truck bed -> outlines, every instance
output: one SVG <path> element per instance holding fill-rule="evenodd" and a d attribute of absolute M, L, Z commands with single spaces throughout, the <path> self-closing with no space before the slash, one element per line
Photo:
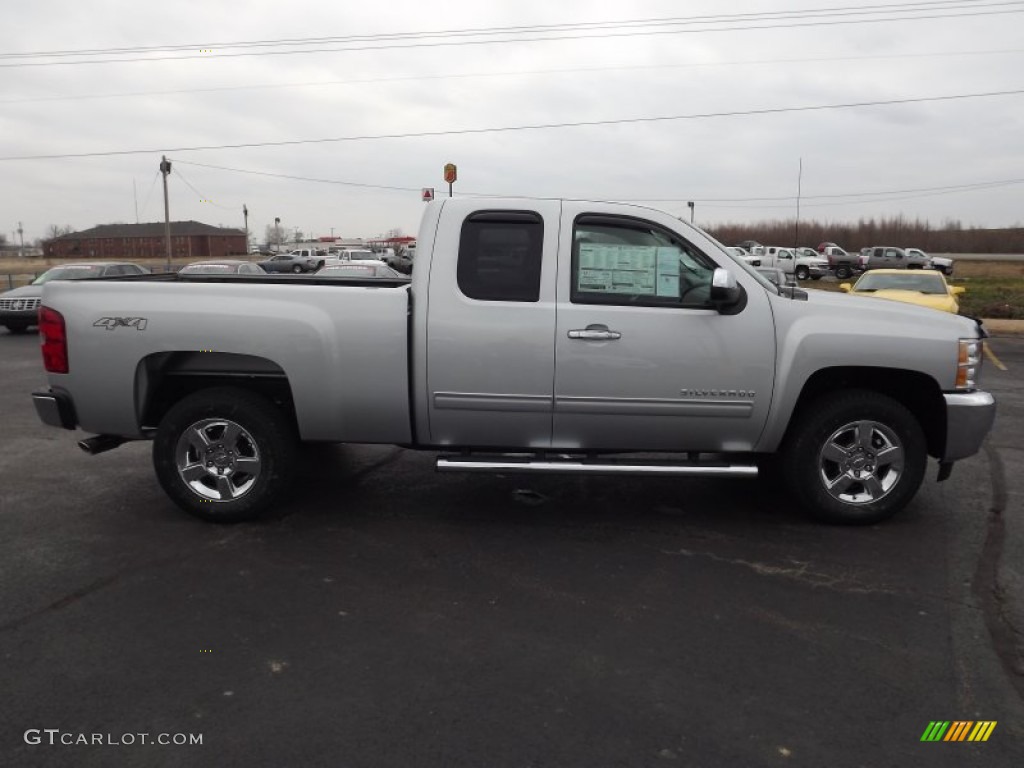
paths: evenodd
<path fill-rule="evenodd" d="M 67 327 L 70 370 L 61 385 L 76 393 L 77 419 L 82 430 L 144 437 L 147 406 L 168 377 L 191 375 L 202 369 L 231 371 L 229 375 L 274 378 L 287 389 L 294 404 L 298 429 L 302 440 L 407 443 L 411 440 L 409 382 L 408 281 L 292 276 L 179 276 L 174 274 L 48 283 L 42 304 L 59 306 Z M 102 361 L 103 372 L 94 371 L 94 362 Z"/>

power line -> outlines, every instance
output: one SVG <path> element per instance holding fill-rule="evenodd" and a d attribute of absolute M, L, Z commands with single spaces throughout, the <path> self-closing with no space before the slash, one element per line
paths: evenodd
<path fill-rule="evenodd" d="M 187 178 L 181 173 L 180 168 L 175 172 L 175 176 L 181 180 L 188 188 L 198 196 L 201 202 L 209 203 L 219 208 L 226 210 L 234 210 L 234 208 L 216 203 L 206 195 L 205 195 L 189 182 Z"/>
<path fill-rule="evenodd" d="M 716 21 L 701 20 L 615 22 L 614 26 L 633 29 L 639 26 L 672 26 L 717 23 L 734 25 L 694 29 L 663 29 L 594 33 L 603 28 L 609 28 L 613 23 L 604 23 L 604 27 L 579 25 L 562 25 L 560 29 L 568 29 L 569 33 L 555 34 L 556 28 L 530 28 L 535 37 L 519 37 L 517 32 L 468 31 L 458 33 L 416 33 L 332 39 L 332 45 L 340 41 L 344 47 L 308 48 L 301 50 L 248 50 L 230 53 L 212 53 L 218 44 L 195 44 L 191 46 L 169 46 L 144 49 L 152 52 L 193 50 L 208 45 L 211 52 L 185 55 L 95 59 L 81 58 L 64 61 L 24 61 L 0 64 L 0 68 L 8 68 L 191 60 L 200 59 L 365 51 L 376 50 L 443 47 L 630 37 L 815 27 L 899 21 L 912 21 L 989 16 L 1021 13 L 1024 9 L 1017 7 L 962 13 L 921 13 L 928 8 L 890 8 L 873 5 L 872 10 L 831 15 L 850 15 L 872 13 L 893 13 L 916 14 L 875 18 L 857 18 L 822 20 L 824 14 L 837 9 L 807 12 L 800 15 L 789 11 L 790 17 L 746 14 L 746 19 L 760 23 L 744 26 L 735 26 L 740 17 L 713 17 Z M 5 54 L 0 59 L 108 55 L 136 51 L 134 49 L 108 49 L 108 51 L 66 52 L 44 52 L 36 54 Z M 965 10 L 969 8 L 996 8 L 1006 6 L 1020 6 L 1021 2 L 971 3 L 967 5 L 951 5 L 936 10 Z M 514 35 L 501 39 L 406 42 L 457 35 L 491 36 L 496 34 Z M 219 44 L 226 49 L 268 46 L 269 42 Z M 275 45 L 316 45 L 318 38 L 310 38 L 305 41 L 278 41 Z M 349 44 L 365 40 L 401 40 L 394 43 L 363 45 Z M 770 23 L 786 19 L 818 19 L 791 23 Z"/>
<path fill-rule="evenodd" d="M 625 19 L 601 22 L 579 22 L 542 25 L 523 25 L 499 27 L 465 28 L 442 30 L 299 38 L 282 38 L 256 41 L 214 42 L 206 41 L 186 44 L 0 53 L 0 59 L 97 55 L 156 52 L 190 51 L 199 48 L 232 48 L 262 46 L 297 45 L 458 36 L 472 36 L 586 29 L 604 29 L 617 27 L 719 22 L 739 19 L 743 20 L 796 17 L 837 13 L 849 11 L 869 13 L 904 12 L 941 6 L 954 8 L 983 7 L 1013 4 L 1005 2 L 981 2 L 977 0 L 931 0 L 923 2 L 907 2 L 876 5 L 845 6 L 810 9 L 682 17 L 666 17 L 642 19 Z"/>
<path fill-rule="evenodd" d="M 803 200 L 834 200 L 840 198 L 879 198 L 863 200 L 852 199 L 839 202 L 817 203 L 811 204 L 819 206 L 856 204 L 860 202 L 878 202 L 910 199 L 994 188 L 1024 183 L 1024 178 L 1012 178 L 949 185 L 864 192 L 833 193 L 820 195 L 802 195 Z M 253 170 L 180 160 L 174 160 L 179 165 L 188 165 L 223 171 L 299 181 L 377 190 L 408 192 L 419 192 L 421 187 L 374 184 Z M 734 205 L 738 203 L 793 201 L 795 196 L 754 197 L 742 198 L 710 198 L 691 193 L 685 198 L 616 198 L 619 202 L 650 203 L 676 203 L 693 200 L 709 207 L 720 208 L 788 208 L 792 205 Z M 463 190 L 462 196 L 486 197 L 522 197 L 502 192 L 477 192 Z M 570 196 L 569 199 L 583 199 L 583 196 Z"/>
<path fill-rule="evenodd" d="M 670 64 L 623 65 L 466 73 L 453 73 L 433 75 L 417 75 L 278 83 L 270 83 L 202 88 L 176 89 L 100 94 L 82 94 L 16 99 L 0 99 L 0 104 L 19 104 L 87 100 L 211 93 L 235 91 L 374 84 L 404 82 L 415 82 L 456 79 L 494 78 L 562 74 L 645 71 L 667 69 L 688 69 L 750 65 L 799 64 L 827 62 L 869 61 L 982 56 L 1024 54 L 1024 48 L 972 51 L 946 51 L 931 53 L 916 53 L 771 59 L 758 59 Z"/>
<path fill-rule="evenodd" d="M 231 149 L 273 147 L 395 139 L 422 138 L 461 135 L 478 135 L 511 132 L 650 123 L 730 117 L 742 117 L 924 103 L 929 103 L 1017 95 L 1024 93 L 1024 89 L 977 93 L 818 105 L 812 105 L 678 115 L 563 122 L 526 125 L 459 129 L 322 138 L 175 147 L 156 149 L 115 150 L 99 152 L 70 153 L 0 157 L 0 161 L 10 161 L 99 157 Z"/>

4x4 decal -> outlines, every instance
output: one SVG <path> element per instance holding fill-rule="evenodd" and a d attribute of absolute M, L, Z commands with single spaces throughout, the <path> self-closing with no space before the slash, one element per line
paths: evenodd
<path fill-rule="evenodd" d="M 93 327 L 105 327 L 109 332 L 118 327 L 134 328 L 139 331 L 145 330 L 148 322 L 146 318 L 136 317 L 103 317 L 93 323 Z"/>

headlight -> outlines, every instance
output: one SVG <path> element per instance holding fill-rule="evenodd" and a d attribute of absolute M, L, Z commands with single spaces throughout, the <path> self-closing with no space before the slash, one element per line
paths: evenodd
<path fill-rule="evenodd" d="M 958 362 L 955 389 L 968 390 L 975 389 L 983 358 L 983 341 L 976 338 L 971 339 L 960 339 L 958 343 Z"/>

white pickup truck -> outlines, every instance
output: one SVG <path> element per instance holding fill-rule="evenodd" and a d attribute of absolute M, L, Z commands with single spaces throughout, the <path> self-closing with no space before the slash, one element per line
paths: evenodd
<path fill-rule="evenodd" d="M 782 480 L 800 504 L 827 522 L 866 523 L 885 519 L 909 503 L 923 480 L 928 455 L 938 459 L 938 480 L 947 478 L 955 461 L 976 454 L 994 419 L 995 400 L 978 386 L 985 332 L 976 320 L 898 303 L 790 288 L 785 294 L 705 233 L 666 213 L 624 204 L 554 200 L 445 198 L 425 207 L 413 280 L 347 280 L 294 276 L 148 276 L 46 284 L 40 315 L 42 354 L 50 385 L 32 396 L 44 423 L 96 434 L 79 442 L 89 453 L 100 453 L 128 440 L 152 439 L 155 473 L 166 492 L 183 509 L 212 521 L 244 520 L 283 500 L 297 466 L 299 441 L 383 443 L 439 452 L 439 470 L 754 478 L 760 472 Z"/>
<path fill-rule="evenodd" d="M 820 279 L 828 273 L 829 263 L 826 258 L 796 254 L 793 248 L 773 246 L 766 246 L 760 258 L 762 267 L 780 269 L 788 275 L 793 275 L 797 280 Z"/>

